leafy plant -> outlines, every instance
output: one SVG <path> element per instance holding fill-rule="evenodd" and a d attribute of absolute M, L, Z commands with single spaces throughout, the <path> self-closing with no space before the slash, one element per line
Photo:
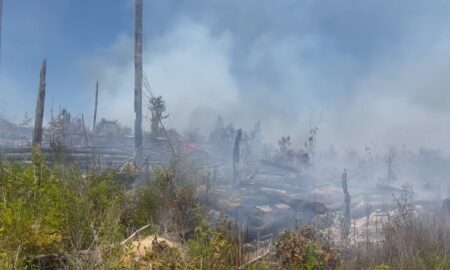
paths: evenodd
<path fill-rule="evenodd" d="M 320 244 L 320 236 L 313 226 L 309 225 L 293 230 L 286 230 L 280 235 L 276 245 L 276 252 L 277 256 L 281 261 L 283 265 L 289 269 L 313 270 L 326 269 L 334 269 L 338 266 L 339 262 L 336 251 L 331 248 L 327 245 Z"/>

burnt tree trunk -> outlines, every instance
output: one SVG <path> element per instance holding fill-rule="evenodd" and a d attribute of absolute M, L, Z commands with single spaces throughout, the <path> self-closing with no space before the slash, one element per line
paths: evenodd
<path fill-rule="evenodd" d="M 40 73 L 40 81 L 37 102 L 35 118 L 35 123 L 33 135 L 33 145 L 34 145 L 42 146 L 43 122 L 44 109 L 45 101 L 46 79 L 46 68 L 47 64 L 46 59 L 44 59 L 42 65 Z"/>
<path fill-rule="evenodd" d="M 88 142 L 88 138 L 86 130 L 85 122 L 83 113 L 82 115 L 82 120 L 83 130 L 85 142 L 86 146 L 89 146 Z"/>
<path fill-rule="evenodd" d="M 238 170 L 240 159 L 240 143 L 242 136 L 242 131 L 240 128 L 237 132 L 237 133 L 234 144 L 233 155 L 233 181 L 235 185 L 239 180 L 239 170 Z"/>
<path fill-rule="evenodd" d="M 93 124 L 93 131 L 95 131 L 97 116 L 98 99 L 99 86 L 99 82 L 97 80 L 96 85 L 95 103 L 94 115 Z"/>
<path fill-rule="evenodd" d="M 142 123 L 142 79 L 143 75 L 142 60 L 142 26 L 143 0 L 136 0 L 135 3 L 135 87 L 134 91 L 135 99 L 134 105 L 135 113 L 135 140 L 136 160 L 139 162 L 143 159 L 143 146 Z"/>
<path fill-rule="evenodd" d="M 160 133 L 159 135 L 159 119 L 155 118 L 157 117 L 152 117 L 151 122 L 151 136 L 155 138 L 158 137 L 159 137 Z"/>
<path fill-rule="evenodd" d="M 348 179 L 347 170 L 345 169 L 343 170 L 341 182 L 342 180 L 342 187 L 344 195 L 344 209 L 343 218 L 341 226 L 341 240 L 347 243 L 347 242 L 349 238 L 351 222 L 350 210 L 351 198 L 348 190 L 347 177 Z"/>
<path fill-rule="evenodd" d="M 2 20 L 3 4 L 3 0 L 0 0 L 0 64 L 1 62 L 1 44 L 2 38 L 1 40 L 2 34 Z"/>
<path fill-rule="evenodd" d="M 390 153 L 388 158 L 387 165 L 387 184 L 388 186 L 392 184 L 393 180 L 393 157 Z"/>

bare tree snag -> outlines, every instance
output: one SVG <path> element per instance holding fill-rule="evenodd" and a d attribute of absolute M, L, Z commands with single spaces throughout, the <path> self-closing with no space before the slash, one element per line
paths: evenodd
<path fill-rule="evenodd" d="M 394 170 L 394 165 L 396 157 L 396 150 L 394 146 L 393 146 L 389 148 L 388 153 L 387 162 L 386 160 L 387 166 L 387 175 L 386 182 L 387 186 L 389 186 L 393 183 L 396 178 Z"/>
<path fill-rule="evenodd" d="M 351 224 L 350 210 L 351 198 L 348 190 L 347 179 L 348 178 L 347 171 L 345 168 L 342 174 L 342 180 L 341 178 L 344 197 L 344 209 L 343 218 L 341 226 L 341 240 L 345 242 L 347 242 L 349 237 Z"/>
<path fill-rule="evenodd" d="M 1 44 L 2 38 L 1 40 L 2 34 L 2 20 L 3 4 L 3 0 L 0 0 L 0 64 L 1 62 Z"/>
<path fill-rule="evenodd" d="M 93 126 L 93 131 L 95 131 L 97 116 L 98 99 L 99 86 L 99 82 L 97 80 L 96 85 L 95 103 L 94 115 Z"/>
<path fill-rule="evenodd" d="M 366 250 L 367 254 L 369 252 L 370 242 L 370 217 L 372 212 L 372 208 L 369 203 L 368 201 L 365 201 L 366 219 Z"/>
<path fill-rule="evenodd" d="M 46 68 L 47 64 L 46 59 L 44 59 L 42 65 L 40 73 L 40 81 L 37 102 L 35 118 L 35 123 L 33 135 L 33 145 L 36 145 L 41 146 L 42 142 L 43 124 L 43 120 L 45 100 L 46 80 Z"/>
<path fill-rule="evenodd" d="M 134 91 L 135 99 L 134 105 L 135 113 L 135 140 L 136 160 L 140 162 L 143 156 L 143 146 L 142 123 L 142 82 L 143 75 L 142 60 L 142 26 L 143 4 L 143 0 L 136 0 L 135 3 L 135 87 Z"/>
<path fill-rule="evenodd" d="M 238 129 L 234 144 L 233 155 L 233 181 L 235 185 L 239 180 L 239 173 L 238 169 L 240 160 L 240 143 L 242 136 L 242 129 Z"/>
<path fill-rule="evenodd" d="M 89 146 L 88 141 L 88 139 L 86 129 L 84 117 L 83 113 L 82 116 L 82 122 L 84 135 L 85 141 L 86 146 Z"/>

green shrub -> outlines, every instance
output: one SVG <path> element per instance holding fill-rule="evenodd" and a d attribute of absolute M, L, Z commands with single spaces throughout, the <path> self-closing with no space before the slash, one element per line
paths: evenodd
<path fill-rule="evenodd" d="M 124 228 L 120 223 L 120 219 L 125 202 L 124 192 L 118 176 L 111 172 L 101 174 L 83 175 L 79 169 L 64 165 L 46 166 L 40 154 L 35 152 L 32 165 L 18 164 L 2 164 L 2 172 L 0 176 L 0 264 L 9 263 L 24 264 L 26 260 L 32 258 L 37 255 L 54 253 L 59 254 L 64 252 L 76 254 L 80 250 L 87 249 L 94 244 L 101 247 L 103 242 L 110 243 L 125 238 Z"/>
<path fill-rule="evenodd" d="M 32 164 L 1 163 L 0 170 L 0 268 L 10 268 L 14 265 L 21 268 L 38 255 L 49 254 L 57 254 L 64 255 L 66 263 L 73 268 L 89 268 L 93 265 L 100 269 L 113 269 L 121 267 L 121 259 L 123 251 L 119 243 L 140 226 L 151 223 L 155 225 L 148 231 L 157 231 L 159 225 L 165 231 L 185 237 L 187 233 L 191 233 L 202 222 L 203 214 L 199 202 L 196 198 L 192 182 L 195 176 L 187 164 L 177 161 L 164 170 L 157 170 L 151 182 L 132 188 L 123 180 L 135 177 L 135 172 L 128 172 L 125 176 L 112 170 L 103 172 L 82 171 L 75 167 L 65 164 L 55 164 L 48 167 L 39 152 L 34 151 Z M 157 261 L 163 261 L 160 255 Z M 90 255 L 82 257 L 81 253 Z"/>
<path fill-rule="evenodd" d="M 335 269 L 339 264 L 339 260 L 335 251 L 327 245 L 323 245 L 320 240 L 319 232 L 316 231 L 313 226 L 308 225 L 294 230 L 286 230 L 280 235 L 276 245 L 276 252 L 277 256 L 285 267 L 289 269 L 313 270 L 326 269 Z"/>
<path fill-rule="evenodd" d="M 59 252 L 64 249 L 65 231 L 67 214 L 64 210 L 68 208 L 64 186 L 64 182 L 43 165 L 42 161 L 38 161 L 32 165 L 26 166 L 15 164 L 3 168 L 3 172 L 0 177 L 0 248 L 1 252 L 12 258 L 18 255 L 39 254 L 53 252 Z"/>
<path fill-rule="evenodd" d="M 195 269 L 230 269 L 231 267 L 239 264 L 238 251 L 239 246 L 235 236 L 226 222 L 222 221 L 216 228 L 203 224 L 196 228 L 194 237 L 188 241 L 189 253 L 191 260 L 190 264 Z"/>

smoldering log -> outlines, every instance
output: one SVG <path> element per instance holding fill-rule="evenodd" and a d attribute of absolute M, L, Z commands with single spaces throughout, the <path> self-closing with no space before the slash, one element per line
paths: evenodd
<path fill-rule="evenodd" d="M 242 136 L 242 129 L 238 129 L 234 144 L 233 155 L 233 183 L 236 184 L 239 180 L 239 173 L 238 169 L 240 160 L 240 143 Z"/>
<path fill-rule="evenodd" d="M 41 146 L 42 142 L 43 126 L 43 120 L 45 100 L 46 80 L 46 68 L 47 64 L 46 59 L 44 59 L 41 67 L 40 76 L 40 80 L 38 93 L 36 110 L 35 119 L 35 123 L 33 135 L 33 145 L 37 145 Z"/>
<path fill-rule="evenodd" d="M 135 115 L 135 141 L 136 159 L 141 163 L 143 156 L 143 150 L 142 117 L 142 79 L 143 75 L 142 66 L 142 27 L 143 5 L 143 0 L 136 0 L 135 3 L 135 85 L 134 89 L 135 99 L 134 103 Z"/>

